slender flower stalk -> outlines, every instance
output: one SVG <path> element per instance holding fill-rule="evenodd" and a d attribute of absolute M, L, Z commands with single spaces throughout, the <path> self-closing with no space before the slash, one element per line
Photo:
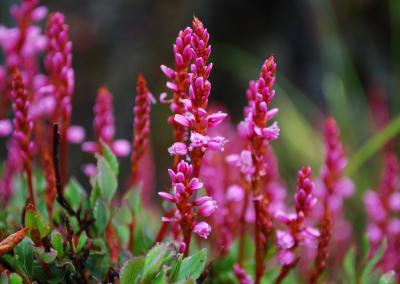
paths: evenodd
<path fill-rule="evenodd" d="M 98 91 L 94 108 L 94 113 L 95 117 L 93 122 L 93 126 L 95 133 L 96 141 L 99 152 L 102 147 L 101 145 L 101 141 L 107 145 L 111 146 L 114 139 L 115 131 L 115 123 L 113 105 L 113 99 L 112 95 L 109 90 L 105 87 L 101 87 Z"/>
<path fill-rule="evenodd" d="M 399 276 L 400 270 L 400 258 L 398 252 L 400 242 L 398 236 L 400 229 L 400 219 L 397 214 L 400 210 L 399 172 L 399 162 L 396 156 L 392 153 L 388 153 L 385 159 L 385 168 L 381 182 L 377 191 L 370 190 L 365 193 L 364 198 L 365 207 L 367 212 L 368 220 L 367 234 L 371 247 L 371 256 L 375 253 L 384 239 L 386 239 L 387 247 L 381 260 L 378 266 L 384 271 L 394 270 Z"/>
<path fill-rule="evenodd" d="M 193 177 L 199 177 L 202 160 L 207 149 L 218 151 L 222 151 L 225 143 L 227 142 L 225 138 L 219 136 L 213 137 L 208 137 L 207 132 L 208 128 L 218 126 L 228 114 L 220 112 L 210 114 L 207 113 L 208 100 L 211 89 L 211 84 L 208 79 L 212 68 L 212 63 L 207 64 L 211 51 L 211 47 L 208 43 L 209 39 L 209 33 L 200 20 L 194 17 L 193 22 L 193 30 L 191 44 L 191 50 L 193 62 L 191 69 L 188 99 L 182 100 L 185 106 L 186 111 L 184 115 L 178 114 L 174 114 L 174 121 L 186 129 L 190 131 L 189 146 L 181 142 L 175 142 L 169 149 L 170 154 L 177 155 L 184 155 L 188 154 L 193 164 Z"/>
<path fill-rule="evenodd" d="M 45 192 L 46 206 L 50 217 L 52 216 L 53 212 L 54 203 L 56 199 L 57 193 L 56 189 L 56 185 L 54 169 L 52 162 L 52 156 L 49 150 L 45 150 L 44 152 L 43 150 L 43 165 L 44 173 L 46 181 L 46 188 Z"/>
<path fill-rule="evenodd" d="M 104 86 L 99 88 L 96 98 L 95 104 L 93 108 L 94 115 L 93 126 L 96 141 L 87 141 L 82 144 L 82 150 L 85 152 L 102 154 L 103 148 L 102 143 L 106 144 L 113 152 L 116 156 L 123 157 L 128 155 L 130 151 L 130 142 L 124 139 L 114 139 L 115 133 L 115 124 L 113 102 L 113 94 Z M 72 126 L 68 129 L 71 130 Z"/>
<path fill-rule="evenodd" d="M 173 221 L 179 223 L 183 234 L 183 250 L 185 255 L 188 255 L 192 232 L 197 233 L 200 237 L 207 238 L 211 230 L 211 226 L 205 222 L 197 222 L 195 212 L 193 209 L 194 204 L 192 200 L 195 196 L 194 191 L 202 187 L 202 183 L 198 182 L 202 160 L 207 149 L 219 151 L 223 151 L 223 146 L 226 142 L 225 138 L 217 136 L 212 138 L 207 135 L 208 128 L 219 125 L 227 115 L 224 113 L 219 112 L 212 114 L 207 114 L 208 99 L 211 89 L 211 84 L 208 79 L 212 68 L 212 64 L 206 64 L 211 52 L 211 47 L 208 43 L 209 39 L 209 34 L 200 21 L 195 16 L 192 23 L 192 36 L 190 44 L 190 52 L 194 63 L 191 66 L 190 82 L 188 91 L 189 95 L 187 99 L 180 100 L 184 103 L 185 110 L 185 114 L 174 114 L 174 121 L 190 132 L 189 145 L 179 141 L 174 143 L 168 150 L 171 155 L 189 155 L 192 165 L 188 164 L 182 160 L 178 163 L 177 170 L 180 174 L 176 173 L 177 177 L 183 175 L 186 181 L 185 190 L 177 193 L 175 188 L 177 183 L 185 182 L 177 180 L 171 169 L 170 175 L 174 190 L 175 197 L 169 198 L 174 195 L 165 195 L 169 193 L 159 193 L 163 198 L 171 202 L 175 202 L 177 209 L 174 219 L 163 218 L 164 224 L 168 221 Z M 207 217 L 213 213 L 217 207 L 215 200 L 208 200 L 200 205 L 197 215 Z M 195 189 L 191 188 L 190 182 L 197 186 L 201 186 Z M 182 186 L 178 184 L 178 187 L 181 191 Z M 184 169 L 185 174 L 181 173 Z"/>
<path fill-rule="evenodd" d="M 67 152 L 68 150 L 67 135 L 68 128 L 70 124 L 72 109 L 72 105 L 71 103 L 74 90 L 74 71 L 72 67 L 72 44 L 68 37 L 69 32 L 69 28 L 65 23 L 64 15 L 58 12 L 51 15 L 47 25 L 47 33 L 48 43 L 47 52 L 45 60 L 45 66 L 49 75 L 49 82 L 54 88 L 54 96 L 56 99 L 56 104 L 53 115 L 53 123 L 59 123 L 61 134 L 61 179 L 63 186 L 66 182 L 67 176 Z"/>
<path fill-rule="evenodd" d="M 253 200 L 255 219 L 254 235 L 255 249 L 255 283 L 260 283 L 261 278 L 264 273 L 264 267 L 263 260 L 267 249 L 266 245 L 272 232 L 271 224 L 272 218 L 269 213 L 268 207 L 270 203 L 268 196 L 262 194 L 261 190 L 267 171 L 267 166 L 265 156 L 269 142 L 278 138 L 279 134 L 279 129 L 276 123 L 268 127 L 267 124 L 277 113 L 277 109 L 269 109 L 270 104 L 275 94 L 273 87 L 275 80 L 276 64 L 272 55 L 263 64 L 258 80 L 254 81 L 250 81 L 247 93 L 248 104 L 245 110 L 245 119 L 239 125 L 238 129 L 241 136 L 247 140 L 246 148 L 242 152 L 236 163 L 240 168 L 245 178 L 250 185 Z"/>
<path fill-rule="evenodd" d="M 173 96 L 170 107 L 173 114 L 185 115 L 185 106 L 182 100 L 187 99 L 187 91 L 190 83 L 188 71 L 192 56 L 191 50 L 192 32 L 192 28 L 188 27 L 181 31 L 180 31 L 173 47 L 175 62 L 175 69 L 172 69 L 164 65 L 161 65 L 161 69 L 169 80 L 167 83 L 167 88 L 173 92 Z M 174 137 L 174 141 L 182 143 L 185 141 L 185 135 L 186 131 L 185 128 L 174 120 L 174 115 L 171 115 L 167 121 L 173 126 Z M 173 168 L 176 168 L 179 161 L 179 154 L 176 154 L 174 159 Z M 165 93 L 161 95 L 165 97 Z"/>
<path fill-rule="evenodd" d="M 7 204 L 12 194 L 13 188 L 13 180 L 14 174 L 18 172 L 23 166 L 21 159 L 19 159 L 19 144 L 15 137 L 12 137 L 8 143 L 7 146 L 8 155 L 7 160 L 4 166 L 3 176 L 0 182 L 0 193 L 2 197 L 3 206 Z"/>
<path fill-rule="evenodd" d="M 131 156 L 131 178 L 130 185 L 133 186 L 140 182 L 140 161 L 143 156 L 147 150 L 149 144 L 150 126 L 150 117 L 151 105 L 154 99 L 148 88 L 147 83 L 143 75 L 139 74 L 137 82 L 137 95 L 135 99 L 135 105 L 133 109 L 134 115 L 134 119 L 133 124 L 134 124 L 132 148 L 133 148 Z"/>
<path fill-rule="evenodd" d="M 340 140 L 340 132 L 334 119 L 331 117 L 325 121 L 325 161 L 320 173 L 320 177 L 322 182 L 322 186 L 320 190 L 323 194 L 321 197 L 323 201 L 322 216 L 319 240 L 318 243 L 317 256 L 315 260 L 315 270 L 311 273 L 310 282 L 315 283 L 326 268 L 329 254 L 329 247 L 332 240 L 335 236 L 334 231 L 338 234 L 344 234 L 343 230 L 335 230 L 335 228 L 343 219 L 342 205 L 343 199 L 352 195 L 354 188 L 353 182 L 344 176 L 344 170 L 347 164 L 347 160 L 345 155 L 344 148 Z"/>
<path fill-rule="evenodd" d="M 276 283 L 281 283 L 292 269 L 296 266 L 299 259 L 295 254 L 301 244 L 305 244 L 309 246 L 315 244 L 319 235 L 319 231 L 313 228 L 308 226 L 307 221 L 311 211 L 318 199 L 313 195 L 314 185 L 311 179 L 311 167 L 304 167 L 298 172 L 297 189 L 294 199 L 295 199 L 295 214 L 288 215 L 283 213 L 277 213 L 275 217 L 283 224 L 287 227 L 287 230 L 278 230 L 276 233 L 276 237 L 279 250 L 278 257 L 278 261 L 281 266 L 281 270 L 275 282 Z"/>
<path fill-rule="evenodd" d="M 176 171 L 169 169 L 169 175 L 171 179 L 173 188 L 173 194 L 165 192 L 159 192 L 159 195 L 165 200 L 169 202 L 175 203 L 178 210 L 173 218 L 163 217 L 163 222 L 174 222 L 179 223 L 183 234 L 183 251 L 185 256 L 188 255 L 192 232 L 205 239 L 207 239 L 211 231 L 211 226 L 207 223 L 203 221 L 198 222 L 196 216 L 208 217 L 214 213 L 217 208 L 216 202 L 211 197 L 207 196 L 200 197 L 193 200 L 196 193 L 199 189 L 203 187 L 203 183 L 199 181 L 199 179 L 193 176 L 193 166 L 184 161 L 180 161 L 177 167 Z"/>
<path fill-rule="evenodd" d="M 32 166 L 31 159 L 32 145 L 30 140 L 33 124 L 28 116 L 29 110 L 29 97 L 23 82 L 21 74 L 16 68 L 13 72 L 12 83 L 12 92 L 14 100 L 13 106 L 14 116 L 15 114 L 14 123 L 14 131 L 13 138 L 17 141 L 19 149 L 19 154 L 27 177 L 28 187 L 28 199 L 29 203 L 35 205 L 35 201 L 33 185 L 32 174 Z"/>
<path fill-rule="evenodd" d="M 5 65 L 5 69 L 3 70 L 5 74 L 5 78 L 11 77 L 12 70 L 17 67 L 23 75 L 25 85 L 28 90 L 32 89 L 34 82 L 39 76 L 38 54 L 45 49 L 47 41 L 41 30 L 40 26 L 35 24 L 45 18 L 47 14 L 47 8 L 38 5 L 40 0 L 23 0 L 21 4 L 12 6 L 10 12 L 17 25 L 15 28 L 10 28 L 0 25 L 0 47 L 4 51 Z M 6 89 L 11 87 L 10 82 L 2 82 L 0 77 L 0 91 L 6 92 L 1 98 L 0 118 L 6 114 L 9 98 Z"/>

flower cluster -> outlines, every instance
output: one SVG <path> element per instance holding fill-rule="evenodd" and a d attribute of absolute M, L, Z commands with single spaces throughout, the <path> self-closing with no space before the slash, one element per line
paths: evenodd
<path fill-rule="evenodd" d="M 311 279 L 316 282 L 319 276 L 325 268 L 329 252 L 329 245 L 332 240 L 337 248 L 336 256 L 338 256 L 346 250 L 347 242 L 351 234 L 350 226 L 344 217 L 343 206 L 343 200 L 351 196 L 354 190 L 354 186 L 351 180 L 344 176 L 344 170 L 347 164 L 347 158 L 346 158 L 343 145 L 340 140 L 340 132 L 334 119 L 330 116 L 325 123 L 325 160 L 320 172 L 320 177 L 321 181 L 318 185 L 317 189 L 318 196 L 322 202 L 316 208 L 315 213 L 321 221 L 321 233 L 317 250 L 317 256 L 315 264 L 315 270 Z"/>
<path fill-rule="evenodd" d="M 400 231 L 400 219 L 394 215 L 400 211 L 399 171 L 399 163 L 395 155 L 391 153 L 386 155 L 385 166 L 385 171 L 378 191 L 374 191 L 370 190 L 365 193 L 364 200 L 369 222 L 367 230 L 368 238 L 371 244 L 373 252 L 375 252 L 385 237 L 388 246 L 381 262 L 380 267 L 386 271 L 389 270 L 398 270 L 400 267 L 400 259 L 397 250 L 399 246 L 398 237 L 397 237 Z"/>
<path fill-rule="evenodd" d="M 141 159 L 148 149 L 150 128 L 150 115 L 151 105 L 154 99 L 147 86 L 147 82 L 142 74 L 140 74 L 137 81 L 137 95 L 135 99 L 135 105 L 133 109 L 134 115 L 134 136 L 132 145 L 133 149 L 131 156 L 131 185 L 135 185 L 138 181 L 139 183 L 138 176 L 140 167 L 139 167 Z"/>
<path fill-rule="evenodd" d="M 296 259 L 294 251 L 302 243 L 309 245 L 315 245 L 319 232 L 307 224 L 307 220 L 313 207 L 315 206 L 317 199 L 313 193 L 315 186 L 311 179 L 311 167 L 304 167 L 298 172 L 297 189 L 294 197 L 296 213 L 288 215 L 280 212 L 275 215 L 278 221 L 287 226 L 288 230 L 277 230 L 276 235 L 278 246 L 280 250 L 278 257 L 279 263 L 284 266 L 288 266 L 293 265 Z"/>
<path fill-rule="evenodd" d="M 115 132 L 115 126 L 113 104 L 113 97 L 111 92 L 105 87 L 100 87 L 97 93 L 95 104 L 93 110 L 94 114 L 93 127 L 95 135 L 96 142 L 88 141 L 82 144 L 82 150 L 86 152 L 95 153 L 101 153 L 102 149 L 101 143 L 108 145 L 117 156 L 123 157 L 128 155 L 130 151 L 130 146 L 128 141 L 123 139 L 114 140 Z"/>
<path fill-rule="evenodd" d="M 207 133 L 208 127 L 214 127 L 220 124 L 227 115 L 226 113 L 218 112 L 211 114 L 207 113 L 208 100 L 211 89 L 211 84 L 208 79 L 212 68 L 212 64 L 207 62 L 211 52 L 211 47 L 208 43 L 209 39 L 209 33 L 204 27 L 200 20 L 194 17 L 193 22 L 193 31 L 191 35 L 190 50 L 193 62 L 190 67 L 191 73 L 189 74 L 190 82 L 188 90 L 188 98 L 180 100 L 184 104 L 185 110 L 184 114 L 175 113 L 173 121 L 186 129 L 190 130 L 190 142 L 188 147 L 183 141 L 176 141 L 169 149 L 170 154 L 179 155 L 184 155 L 189 154 L 194 166 L 194 176 L 198 177 L 203 157 L 206 149 L 222 151 L 225 143 L 227 142 L 225 138 L 219 136 L 215 137 L 209 137 Z"/>
<path fill-rule="evenodd" d="M 29 193 L 29 202 L 33 204 L 35 203 L 34 193 L 33 188 L 32 173 L 31 156 L 33 148 L 33 145 L 30 140 L 33 125 L 28 116 L 29 110 L 29 98 L 28 93 L 23 82 L 21 73 L 17 70 L 15 68 L 13 72 L 12 85 L 12 93 L 14 102 L 13 105 L 13 109 L 15 117 L 14 120 L 14 132 L 13 137 L 17 142 L 19 150 L 19 156 L 24 167 L 27 177 L 28 181 Z"/>
<path fill-rule="evenodd" d="M 213 214 L 217 207 L 215 200 L 209 196 L 205 196 L 197 198 L 192 201 L 192 199 L 196 192 L 203 187 L 203 183 L 197 178 L 193 176 L 193 166 L 184 161 L 180 161 L 177 167 L 176 171 L 169 169 L 168 173 L 172 182 L 173 190 L 172 194 L 165 192 L 159 192 L 159 195 L 166 201 L 175 203 L 178 210 L 173 218 L 163 218 L 163 222 L 177 222 L 181 224 L 181 228 L 184 236 L 184 241 L 186 248 L 188 248 L 189 242 L 187 238 L 189 238 L 192 231 L 201 237 L 206 239 L 211 231 L 210 225 L 205 222 L 197 222 L 194 215 L 198 215 L 204 217 L 208 217 Z M 199 208 L 195 212 L 195 207 Z"/>
<path fill-rule="evenodd" d="M 181 31 L 180 31 L 173 47 L 175 62 L 175 70 L 172 69 L 164 65 L 161 65 L 161 69 L 170 81 L 167 82 L 166 86 L 173 92 L 173 96 L 170 107 L 173 113 L 183 115 L 185 114 L 185 106 L 182 100 L 187 99 L 187 91 L 189 84 L 189 77 L 188 70 L 192 57 L 191 47 L 192 33 L 192 29 L 188 27 Z M 179 142 L 184 142 L 185 136 L 185 128 L 178 123 L 174 121 L 174 117 L 173 115 L 169 117 L 168 122 L 173 125 L 174 131 L 174 141 Z M 166 102 L 166 93 L 163 93 L 160 97 L 161 102 Z M 174 163 L 174 167 L 176 167 L 180 153 L 177 153 Z"/>
<path fill-rule="evenodd" d="M 63 14 L 59 13 L 54 13 L 49 20 L 47 28 L 47 34 L 48 42 L 45 63 L 46 68 L 49 74 L 49 78 L 50 82 L 54 88 L 55 95 L 57 99 L 57 106 L 54 113 L 54 121 L 62 121 L 64 124 L 69 122 L 72 109 L 71 104 L 71 100 L 74 89 L 74 72 L 72 68 L 72 44 L 68 37 L 69 29 L 65 22 Z M 67 127 L 68 124 L 63 126 Z"/>

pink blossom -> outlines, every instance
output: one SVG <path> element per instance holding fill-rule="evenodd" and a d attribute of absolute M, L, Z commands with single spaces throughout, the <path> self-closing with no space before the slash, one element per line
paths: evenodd
<path fill-rule="evenodd" d="M 211 226 L 207 223 L 202 221 L 202 222 L 197 223 L 194 227 L 192 231 L 202 238 L 207 239 L 209 235 L 211 232 Z"/>
<path fill-rule="evenodd" d="M 131 150 L 131 145 L 129 141 L 125 139 L 116 139 L 112 144 L 112 150 L 116 156 L 120 157 L 124 157 L 128 156 Z"/>
<path fill-rule="evenodd" d="M 85 138 L 85 131 L 83 127 L 77 125 L 73 125 L 69 127 L 67 133 L 67 140 L 71 143 L 76 144 L 80 144 Z"/>
<path fill-rule="evenodd" d="M 217 209 L 218 207 L 216 201 L 211 199 L 212 200 L 209 200 L 200 205 L 198 212 L 198 214 L 204 217 L 208 217 L 214 213 Z"/>
<path fill-rule="evenodd" d="M 82 169 L 85 175 L 89 177 L 92 177 L 96 175 L 97 173 L 97 169 L 96 165 L 91 163 L 92 164 L 88 164 L 84 165 Z"/>
<path fill-rule="evenodd" d="M 0 137 L 4 137 L 9 135 L 12 131 L 12 124 L 10 120 L 8 119 L 1 119 L 0 122 Z"/>
<path fill-rule="evenodd" d="M 172 155 L 186 155 L 187 153 L 187 147 L 185 143 L 179 142 L 175 142 L 172 146 L 168 148 L 168 152 Z"/>
<path fill-rule="evenodd" d="M 234 184 L 228 187 L 226 194 L 226 199 L 230 201 L 237 202 L 243 200 L 245 194 L 244 190 L 241 186 Z"/>
<path fill-rule="evenodd" d="M 227 114 L 222 112 L 218 112 L 207 116 L 208 126 L 209 127 L 214 127 L 220 124 L 227 116 Z"/>

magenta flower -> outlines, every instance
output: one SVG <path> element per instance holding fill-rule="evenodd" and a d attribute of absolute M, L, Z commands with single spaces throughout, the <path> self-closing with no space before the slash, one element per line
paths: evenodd
<path fill-rule="evenodd" d="M 398 236 L 400 232 L 400 221 L 396 214 L 399 210 L 400 202 L 399 198 L 400 194 L 399 187 L 399 163 L 397 157 L 389 152 L 385 158 L 385 170 L 379 187 L 377 191 L 368 190 L 364 196 L 364 201 L 368 219 L 367 235 L 372 248 L 372 254 L 376 251 L 382 241 L 386 239 L 388 246 L 379 265 L 384 271 L 393 270 L 400 266 L 400 259 L 397 254 L 398 242 Z"/>
<path fill-rule="evenodd" d="M 31 158 L 33 145 L 30 140 L 33 126 L 33 124 L 28 116 L 29 110 L 29 101 L 28 94 L 25 88 L 22 78 L 21 73 L 15 69 L 13 74 L 12 83 L 12 91 L 14 103 L 13 104 L 13 110 L 15 117 L 13 121 L 14 123 L 14 128 L 13 139 L 15 139 L 19 149 L 19 156 L 23 165 L 28 181 L 29 199 L 28 199 L 30 203 L 35 204 L 35 200 L 33 187 Z"/>
<path fill-rule="evenodd" d="M 164 65 L 161 65 L 161 69 L 168 79 L 169 80 L 166 85 L 173 93 L 173 97 L 171 101 L 166 100 L 167 93 L 163 93 L 160 97 L 160 102 L 169 102 L 171 103 L 170 107 L 173 114 L 178 115 L 177 114 L 181 115 L 185 113 L 185 104 L 181 101 L 187 98 L 187 89 L 189 85 L 189 77 L 188 70 L 192 57 L 191 51 L 192 29 L 188 27 L 181 31 L 180 31 L 173 47 L 175 62 L 175 69 L 172 69 Z M 185 130 L 181 125 L 174 120 L 174 115 L 171 115 L 167 121 L 172 124 L 174 131 L 174 142 L 184 142 Z M 174 160 L 174 169 L 179 161 L 179 154 L 177 153 Z"/>
<path fill-rule="evenodd" d="M 203 238 L 207 238 L 211 231 L 211 226 L 205 222 L 197 222 L 197 216 L 209 217 L 218 208 L 215 200 L 208 196 L 204 196 L 193 200 L 193 196 L 199 189 L 203 187 L 203 183 L 198 178 L 193 176 L 193 166 L 184 161 L 180 161 L 177 167 L 176 171 L 169 169 L 168 171 L 171 181 L 172 181 L 173 193 L 159 192 L 160 197 L 169 202 L 175 203 L 177 210 L 174 218 L 163 217 L 163 222 L 170 222 L 179 223 L 183 234 L 185 246 L 185 254 L 187 254 L 190 242 L 191 234 L 193 232 Z M 195 210 L 196 206 L 199 209 Z"/>
<path fill-rule="evenodd" d="M 134 115 L 134 131 L 134 136 L 132 144 L 131 165 L 131 179 L 130 186 L 135 185 L 140 182 L 139 177 L 140 178 L 139 172 L 140 168 L 140 161 L 144 154 L 148 151 L 150 128 L 150 117 L 151 105 L 154 99 L 147 86 L 147 82 L 142 74 L 139 74 L 137 82 L 137 95 L 135 99 L 135 105 L 133 109 Z"/>
<path fill-rule="evenodd" d="M 108 145 L 111 146 L 114 139 L 115 131 L 115 123 L 113 105 L 113 97 L 110 91 L 105 87 L 101 87 L 98 91 L 94 108 L 94 113 L 95 117 L 93 123 L 93 127 L 95 132 L 96 140 L 98 144 L 102 141 Z"/>
<path fill-rule="evenodd" d="M 211 227 L 208 223 L 204 222 L 200 222 L 196 224 L 193 229 L 193 232 L 200 236 L 202 238 L 207 239 L 211 231 Z"/>
<path fill-rule="evenodd" d="M 8 119 L 1 119 L 0 122 L 0 137 L 5 137 L 9 135 L 12 131 L 12 124 L 10 120 Z"/>
<path fill-rule="evenodd" d="M 311 167 L 304 167 L 298 172 L 297 189 L 294 197 L 296 212 L 293 214 L 286 214 L 278 211 L 275 217 L 278 221 L 286 226 L 288 230 L 277 230 L 276 234 L 278 249 L 279 247 L 278 261 L 282 266 L 281 274 L 286 273 L 286 269 L 292 269 L 296 259 L 295 252 L 299 245 L 316 246 L 319 231 L 307 225 L 307 220 L 312 208 L 316 205 L 317 200 L 313 193 L 315 186 L 311 179 Z"/>
<path fill-rule="evenodd" d="M 40 26 L 37 22 L 41 21 L 47 14 L 47 8 L 38 6 L 39 0 L 23 0 L 19 6 L 13 5 L 10 10 L 11 15 L 14 19 L 17 26 L 10 28 L 0 25 L 0 47 L 3 51 L 5 59 L 5 64 L 4 69 L 0 67 L 0 91 L 4 92 L 1 101 L 2 113 L 6 112 L 10 98 L 9 93 L 4 90 L 12 83 L 6 78 L 11 78 L 11 72 L 13 68 L 18 68 L 22 74 L 27 90 L 35 92 L 35 81 L 42 76 L 39 72 L 39 56 L 41 52 L 45 50 L 47 43 L 47 39 L 42 33 Z"/>
<path fill-rule="evenodd" d="M 47 36 L 48 40 L 46 57 L 45 58 L 45 66 L 48 73 L 49 84 L 54 88 L 53 95 L 56 100 L 56 105 L 52 117 L 52 122 L 60 125 L 61 140 L 60 143 L 61 180 L 62 184 L 66 184 L 67 176 L 68 147 L 67 138 L 67 133 L 71 118 L 72 110 L 72 98 L 74 90 L 75 78 L 74 71 L 72 67 L 72 44 L 69 38 L 69 29 L 65 22 L 64 15 L 60 13 L 53 13 L 50 17 L 47 24 Z"/>

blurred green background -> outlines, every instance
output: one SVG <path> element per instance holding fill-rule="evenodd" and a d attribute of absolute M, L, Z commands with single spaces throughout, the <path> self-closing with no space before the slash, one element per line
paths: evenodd
<path fill-rule="evenodd" d="M 76 90 L 74 99 L 73 122 L 87 127 L 89 138 L 93 137 L 91 126 L 93 117 L 92 108 L 97 88 L 105 84 L 114 93 L 117 127 L 117 137 L 131 139 L 132 131 L 132 109 L 135 93 L 136 78 L 139 72 L 144 73 L 155 96 L 166 90 L 165 85 L 166 79 L 159 69 L 160 64 L 173 65 L 172 45 L 179 30 L 191 24 L 192 15 L 196 15 L 203 21 L 211 35 L 213 71 L 211 76 L 212 88 L 211 101 L 226 107 L 236 124 L 242 117 L 242 109 L 245 103 L 245 92 L 248 80 L 257 78 L 259 68 L 269 54 L 274 53 L 278 66 L 278 82 L 276 99 L 273 104 L 281 109 L 277 118 L 282 130 L 280 139 L 274 143 L 283 176 L 294 180 L 297 169 L 306 164 L 313 166 L 316 174 L 323 158 L 321 138 L 323 118 L 331 113 L 338 121 L 351 162 L 350 172 L 356 181 L 358 193 L 377 184 L 380 160 L 376 150 L 389 138 L 398 132 L 399 122 L 395 121 L 385 132 L 375 136 L 374 117 L 368 105 L 368 98 L 378 96 L 386 100 L 391 117 L 395 116 L 400 107 L 399 91 L 400 57 L 400 1 L 359 0 L 249 1 L 210 0 L 204 1 L 189 0 L 173 1 L 127 0 L 48 0 L 40 2 L 51 10 L 65 13 L 74 47 L 74 66 L 76 74 Z M 165 118 L 171 113 L 166 105 L 156 104 L 153 109 L 152 120 L 152 139 L 157 167 L 158 189 L 168 185 L 166 170 L 172 160 L 166 151 L 172 140 L 172 131 Z M 83 179 L 79 165 L 92 159 L 80 151 L 78 146 L 71 146 L 71 172 Z M 7 7 L 17 0 L 0 0 L 0 23 L 12 24 Z M 129 168 L 129 159 L 125 157 L 122 161 L 122 175 L 127 177 Z"/>

